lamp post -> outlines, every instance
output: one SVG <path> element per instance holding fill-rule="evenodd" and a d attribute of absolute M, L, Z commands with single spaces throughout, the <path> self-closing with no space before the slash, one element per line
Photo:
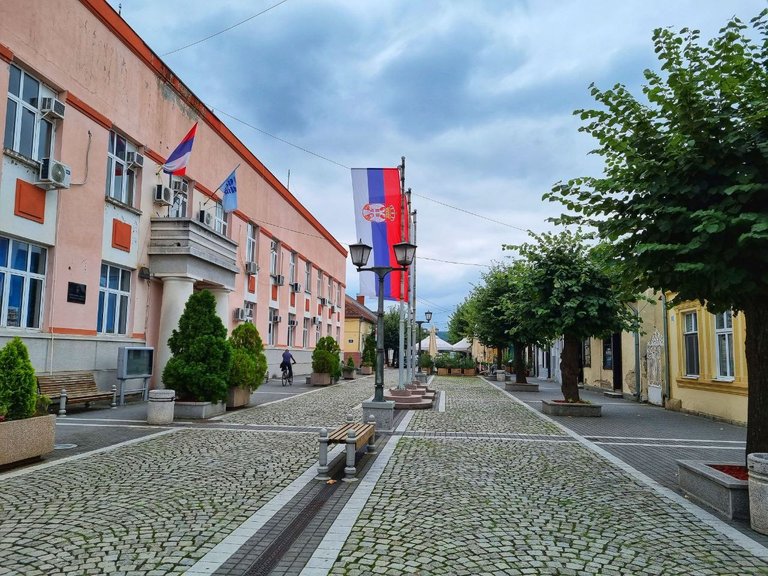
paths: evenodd
<path fill-rule="evenodd" d="M 425 314 L 425 320 L 418 320 L 415 322 L 418 327 L 418 336 L 419 340 L 418 349 L 417 363 L 418 369 L 418 374 L 421 375 L 422 371 L 420 360 L 422 349 L 421 345 L 422 339 L 422 330 L 421 326 L 425 323 L 430 323 L 432 315 L 431 311 L 427 311 Z"/>
<path fill-rule="evenodd" d="M 400 267 L 380 266 L 365 267 L 372 251 L 372 247 L 361 242 L 349 245 L 352 262 L 359 272 L 366 271 L 374 272 L 378 279 L 377 337 L 377 357 L 375 375 L 375 390 L 373 402 L 385 402 L 383 394 L 384 339 L 384 278 L 390 271 L 406 271 L 413 261 L 415 255 L 416 245 L 406 242 L 397 243 L 393 245 L 396 260 Z"/>

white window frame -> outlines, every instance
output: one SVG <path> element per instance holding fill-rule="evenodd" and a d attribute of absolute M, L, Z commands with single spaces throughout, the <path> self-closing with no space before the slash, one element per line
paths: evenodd
<path fill-rule="evenodd" d="M 317 273 L 317 295 L 316 293 L 317 298 L 322 298 L 323 290 L 323 275 L 322 271 L 318 270 Z"/>
<path fill-rule="evenodd" d="M 256 315 L 256 303 L 252 301 L 244 301 L 244 308 L 246 312 L 247 322 L 255 323 Z"/>
<path fill-rule="evenodd" d="M 724 381 L 734 381 L 734 350 L 733 327 L 733 315 L 731 310 L 726 312 L 720 313 L 714 315 L 715 336 L 715 353 L 716 379 Z M 725 346 L 726 357 L 721 359 L 721 344 Z"/>
<path fill-rule="evenodd" d="M 322 322 L 316 325 L 315 336 L 315 345 L 317 345 L 317 343 L 320 339 L 322 336 Z"/>
<path fill-rule="evenodd" d="M 336 306 L 340 308 L 342 304 L 341 293 L 341 284 L 337 284 L 336 289 L 337 287 L 336 294 Z"/>
<path fill-rule="evenodd" d="M 221 202 L 215 202 L 213 216 L 214 230 L 218 233 L 224 236 L 227 236 L 228 226 L 228 213 L 224 212 L 223 206 Z"/>
<path fill-rule="evenodd" d="M 311 320 L 308 316 L 303 319 L 302 348 L 309 348 L 309 334 L 310 322 Z"/>
<path fill-rule="evenodd" d="M 296 327 L 291 323 L 296 321 L 296 315 L 289 313 L 288 316 L 288 321 L 287 342 L 288 346 L 293 348 L 295 345 L 295 337 Z"/>
<path fill-rule="evenodd" d="M 275 276 L 279 275 L 279 250 L 280 248 L 278 240 L 272 240 L 270 244 L 270 275 Z"/>
<path fill-rule="evenodd" d="M 685 377 L 699 377 L 701 372 L 700 361 L 699 339 L 698 318 L 698 314 L 696 310 L 681 312 L 681 317 L 683 340 L 683 373 Z M 688 340 L 694 343 L 693 347 L 696 355 L 694 359 L 689 359 Z M 694 367 L 689 360 L 695 361 L 695 370 L 689 369 Z"/>
<path fill-rule="evenodd" d="M 103 262 L 101 266 L 97 312 L 97 334 L 124 335 L 129 334 L 129 323 L 132 276 L 131 270 Z M 115 301 L 113 327 L 108 327 L 108 320 L 111 306 L 109 300 L 113 296 Z M 117 287 L 110 286 L 110 281 L 114 274 L 117 278 Z"/>
<path fill-rule="evenodd" d="M 107 164 L 107 172 L 105 196 L 129 206 L 134 206 L 136 194 L 138 174 L 127 162 L 127 152 L 137 152 L 137 147 L 126 138 L 114 131 L 110 130 L 108 137 Z M 123 172 L 118 191 L 114 176 L 119 167 Z M 118 145 L 122 141 L 122 151 L 118 151 Z"/>
<path fill-rule="evenodd" d="M 169 178 L 169 186 L 173 192 L 173 196 L 172 205 L 169 210 L 169 217 L 176 218 L 185 218 L 189 217 L 189 197 L 188 192 L 178 191 L 173 191 L 173 181 L 184 181 L 186 180 L 178 176 L 170 175 Z"/>
<path fill-rule="evenodd" d="M 257 251 L 258 231 L 258 227 L 254 224 L 248 221 L 246 233 L 246 260 L 249 262 L 257 262 Z"/>
<path fill-rule="evenodd" d="M 274 346 L 275 346 L 277 342 L 277 338 L 278 324 L 276 320 L 278 313 L 278 309 L 270 307 L 269 309 L 268 326 L 268 344 Z"/>
<path fill-rule="evenodd" d="M 291 252 L 289 260 L 289 284 L 294 284 L 296 281 L 296 259 L 297 255 L 296 252 Z"/>
<path fill-rule="evenodd" d="M 4 146 L 25 157 L 34 160 L 39 161 L 47 157 L 52 157 L 55 145 L 56 122 L 43 118 L 39 108 L 43 97 L 58 97 L 57 93 L 52 90 L 35 77 L 12 63 L 9 68 L 9 79 L 6 108 L 6 122 L 4 128 Z M 23 117 L 25 111 L 32 114 L 32 130 L 31 149 L 29 153 L 21 148 Z M 24 98 L 24 87 L 28 80 L 37 83 L 37 95 L 29 99 L 33 102 L 27 102 Z M 41 127 L 47 126 L 50 131 L 50 140 L 46 149 L 40 150 Z M 11 78 L 14 70 L 19 71 L 19 95 L 11 93 Z M 13 103 L 15 111 L 11 113 L 11 103 Z M 10 136 L 10 142 L 6 141 L 6 135 Z M 9 127 L 12 128 L 9 135 Z"/>
<path fill-rule="evenodd" d="M 334 293 L 333 290 L 333 280 L 331 276 L 329 276 L 328 279 L 328 284 L 327 299 L 330 306 L 334 303 L 332 301 Z"/>
<path fill-rule="evenodd" d="M 0 257 L 0 327 L 35 330 L 40 330 L 43 316 L 46 271 L 48 255 L 47 249 L 41 246 L 5 237 L 0 237 L 0 242 L 3 247 Z M 13 278 L 15 283 L 21 282 L 21 290 L 19 306 L 15 306 L 12 312 L 9 302 L 11 295 L 11 286 Z M 16 246 L 25 246 L 26 254 L 22 269 L 13 266 L 12 257 Z M 37 254 L 37 271 L 32 270 L 33 254 Z M 13 317 L 12 324 L 8 324 L 9 316 Z M 29 318 L 31 312 L 34 317 Z M 34 285 L 37 289 L 33 290 Z"/>
<path fill-rule="evenodd" d="M 307 261 L 305 265 L 305 293 L 311 294 L 311 289 L 312 267 L 312 262 Z"/>

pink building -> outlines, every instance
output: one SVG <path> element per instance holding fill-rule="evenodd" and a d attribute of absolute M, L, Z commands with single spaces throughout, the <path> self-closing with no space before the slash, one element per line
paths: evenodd
<path fill-rule="evenodd" d="M 265 343 L 271 373 L 276 371 L 280 349 L 290 345 L 298 362 L 296 373 L 309 373 L 310 353 L 320 335 L 342 338 L 346 250 L 177 77 L 104 0 L 4 0 L 0 5 L 0 91 L 5 90 L 5 106 L 0 106 L 0 125 L 5 128 L 0 172 L 0 345 L 16 334 L 25 340 L 38 373 L 71 370 L 94 370 L 101 388 L 114 384 L 118 346 L 155 346 L 154 386 L 161 386 L 160 375 L 169 355 L 166 343 L 192 291 L 206 288 L 215 294 L 219 315 L 230 330 L 243 321 L 254 321 Z M 199 123 L 189 166 L 184 178 L 165 176 L 159 168 L 195 122 Z M 213 192 L 237 165 L 238 210 L 224 214 L 220 192 Z"/>

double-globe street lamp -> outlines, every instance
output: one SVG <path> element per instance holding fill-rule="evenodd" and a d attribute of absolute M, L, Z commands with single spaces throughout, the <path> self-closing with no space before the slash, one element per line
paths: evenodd
<path fill-rule="evenodd" d="M 384 402 L 383 389 L 384 346 L 384 278 L 390 271 L 406 271 L 413 261 L 415 255 L 416 245 L 406 242 L 397 243 L 393 245 L 395 258 L 400 267 L 380 266 L 365 267 L 367 263 L 372 250 L 371 246 L 365 244 L 361 242 L 349 245 L 352 262 L 359 272 L 366 271 L 374 272 L 378 279 L 377 339 L 377 356 L 375 376 L 375 387 L 374 402 Z"/>
<path fill-rule="evenodd" d="M 418 320 L 415 322 L 418 327 L 418 336 L 419 340 L 418 351 L 417 363 L 418 369 L 418 374 L 422 374 L 421 361 L 420 359 L 422 350 L 421 344 L 422 340 L 422 324 L 431 322 L 432 312 L 430 311 L 426 311 L 424 317 L 425 315 L 425 320 Z"/>

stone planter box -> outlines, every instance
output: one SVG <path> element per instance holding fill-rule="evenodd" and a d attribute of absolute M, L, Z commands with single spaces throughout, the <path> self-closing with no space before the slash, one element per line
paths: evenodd
<path fill-rule="evenodd" d="M 0 422 L 0 466 L 40 457 L 53 451 L 54 447 L 56 415 L 50 415 L 42 416 L 4 422 Z"/>
<path fill-rule="evenodd" d="M 600 417 L 602 406 L 598 404 L 557 402 L 549 400 L 542 400 L 542 412 L 547 415 L 558 416 L 593 417 Z"/>
<path fill-rule="evenodd" d="M 327 386 L 331 384 L 331 375 L 328 373 L 314 373 L 314 371 L 311 375 L 311 384 L 314 386 Z"/>
<path fill-rule="evenodd" d="M 228 396 L 226 406 L 226 408 L 236 408 L 248 405 L 250 401 L 251 392 L 249 388 L 245 387 L 230 387 L 228 390 Z"/>
<path fill-rule="evenodd" d="M 344 380 L 350 380 L 354 378 L 355 372 L 354 370 L 343 370 L 342 372 Z"/>
<path fill-rule="evenodd" d="M 688 495 L 691 500 L 709 507 L 731 519 L 747 520 L 749 516 L 748 482 L 740 480 L 713 468 L 708 464 L 731 464 L 743 467 L 743 463 L 710 462 L 695 460 L 678 460 L 678 480 L 680 488 Z"/>
<path fill-rule="evenodd" d="M 221 415 L 226 412 L 226 404 L 223 402 L 214 403 L 210 402 L 185 402 L 175 401 L 174 419 L 206 419 Z"/>
<path fill-rule="evenodd" d="M 460 368 L 450 368 L 450 375 L 453 376 L 461 376 L 462 374 L 462 369 Z"/>
<path fill-rule="evenodd" d="M 509 382 L 505 384 L 505 390 L 512 392 L 539 392 L 539 385 L 535 383 L 521 383 Z"/>
<path fill-rule="evenodd" d="M 748 456 L 747 464 L 749 472 L 749 506 L 751 522 L 751 527 L 756 531 L 768 535 L 768 453 L 753 453 Z"/>
<path fill-rule="evenodd" d="M 462 374 L 465 376 L 475 376 L 477 372 L 475 368 L 465 368 L 463 369 L 462 370 Z"/>
<path fill-rule="evenodd" d="M 370 366 L 361 366 L 359 369 L 360 374 L 365 376 L 374 374 L 373 373 L 373 368 Z"/>
<path fill-rule="evenodd" d="M 498 370 L 495 375 L 496 377 L 496 381 L 499 381 L 504 382 L 506 379 L 506 372 L 502 370 Z"/>
<path fill-rule="evenodd" d="M 445 376 L 449 375 L 449 369 L 447 368 L 437 368 L 437 375 L 440 376 Z"/>

